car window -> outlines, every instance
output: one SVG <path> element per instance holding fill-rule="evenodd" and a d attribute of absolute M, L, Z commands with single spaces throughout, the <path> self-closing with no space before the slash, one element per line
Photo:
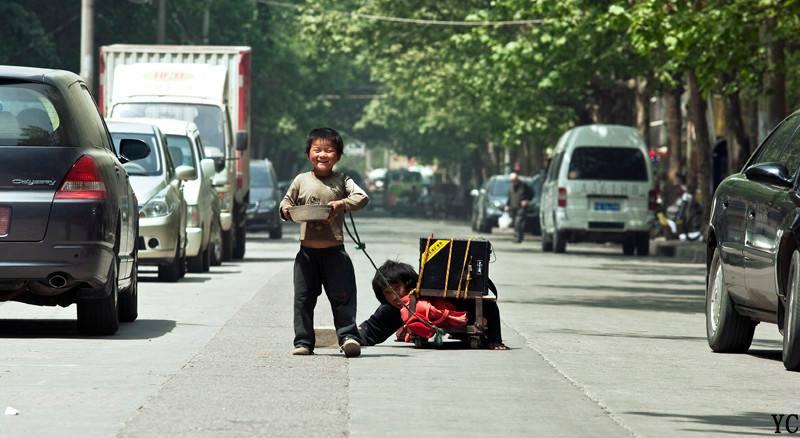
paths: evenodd
<path fill-rule="evenodd" d="M 575 180 L 603 180 L 626 181 L 647 181 L 648 179 L 645 157 L 639 149 L 627 147 L 608 147 L 590 146 L 574 148 L 570 161 L 568 172 L 568 179 Z"/>
<path fill-rule="evenodd" d="M 556 180 L 558 177 L 559 170 L 563 156 L 563 152 L 558 154 L 551 158 L 548 168 L 546 180 L 551 181 Z"/>
<path fill-rule="evenodd" d="M 756 164 L 772 162 L 781 162 L 788 165 L 783 155 L 787 144 L 800 123 L 800 117 L 794 116 L 786 120 L 776 128 L 764 142 L 758 151 L 756 156 L 750 164 Z M 795 170 L 797 167 L 791 168 L 787 165 L 790 170 Z"/>
<path fill-rule="evenodd" d="M 62 116 L 64 112 L 63 102 L 60 94 L 56 88 L 45 84 L 31 83 L 0 83 L 0 146 L 70 146 L 66 141 L 65 128 L 62 124 Z"/>
<path fill-rule="evenodd" d="M 489 194 L 493 196 L 507 196 L 509 192 L 510 183 L 510 179 L 495 179 L 490 186 L 489 190 Z"/>
<path fill-rule="evenodd" d="M 161 174 L 161 169 L 158 151 L 158 147 L 155 135 L 151 134 L 138 134 L 113 132 L 112 137 L 115 147 L 118 151 L 121 139 L 136 139 L 145 142 L 150 148 L 151 153 L 147 157 L 137 160 L 133 160 L 128 162 L 123 165 L 129 175 L 134 176 L 155 176 Z"/>
<path fill-rule="evenodd" d="M 182 120 L 196 124 L 207 147 L 214 147 L 224 152 L 225 148 L 225 134 L 223 128 L 225 119 L 221 110 L 217 107 L 209 105 L 174 103 L 149 103 L 121 103 L 114 106 L 112 110 L 112 117 L 119 118 L 161 118 Z"/>
<path fill-rule="evenodd" d="M 195 168 L 196 161 L 194 155 L 194 150 L 190 138 L 186 136 L 178 135 L 167 135 L 166 138 L 170 157 L 176 167 L 183 165 Z"/>
<path fill-rule="evenodd" d="M 267 166 L 266 166 L 261 163 L 253 163 L 250 168 L 250 178 L 251 186 L 259 188 L 271 188 L 273 185 L 273 179 L 269 170 Z"/>

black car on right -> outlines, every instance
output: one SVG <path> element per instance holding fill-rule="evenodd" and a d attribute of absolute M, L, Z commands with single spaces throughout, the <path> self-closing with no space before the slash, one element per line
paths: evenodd
<path fill-rule="evenodd" d="M 752 155 L 741 172 L 730 176 L 722 182 L 715 192 L 707 238 L 706 325 L 709 345 L 714 352 L 746 352 L 749 348 L 758 322 L 776 323 L 783 336 L 782 357 L 787 370 L 800 371 L 800 215 L 800 111 L 789 116 L 774 129 Z"/>

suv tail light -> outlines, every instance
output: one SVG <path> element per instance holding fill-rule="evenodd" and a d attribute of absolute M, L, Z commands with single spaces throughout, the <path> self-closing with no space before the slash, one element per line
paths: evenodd
<path fill-rule="evenodd" d="M 558 207 L 562 207 L 563 208 L 567 207 L 567 189 L 564 187 L 559 187 L 558 190 Z"/>
<path fill-rule="evenodd" d="M 654 190 L 650 190 L 648 194 L 648 210 L 653 211 L 657 210 L 656 209 L 657 197 L 657 192 Z"/>
<path fill-rule="evenodd" d="M 55 195 L 55 199 L 84 199 L 101 200 L 106 199 L 107 194 L 105 184 L 96 162 L 90 155 L 82 155 L 74 164 L 65 178 L 60 188 Z"/>

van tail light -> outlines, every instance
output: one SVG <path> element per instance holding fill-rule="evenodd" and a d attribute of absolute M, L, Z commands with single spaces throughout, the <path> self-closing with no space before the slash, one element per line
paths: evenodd
<path fill-rule="evenodd" d="M 657 197 L 657 192 L 654 190 L 650 190 L 648 194 L 648 210 L 653 211 L 657 210 L 656 209 Z"/>
<path fill-rule="evenodd" d="M 564 187 L 559 187 L 558 190 L 558 207 L 565 208 L 567 207 L 567 189 Z"/>
<path fill-rule="evenodd" d="M 105 184 L 96 162 L 90 155 L 83 155 L 75 162 L 65 178 L 61 186 L 55 195 L 55 199 L 79 199 L 102 200 L 106 199 L 107 193 Z"/>

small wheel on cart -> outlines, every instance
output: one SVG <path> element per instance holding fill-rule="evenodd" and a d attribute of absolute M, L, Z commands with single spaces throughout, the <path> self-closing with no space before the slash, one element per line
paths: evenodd
<path fill-rule="evenodd" d="M 469 348 L 472 349 L 479 349 L 481 346 L 481 341 L 480 337 L 476 336 L 471 336 L 469 339 Z"/>
<path fill-rule="evenodd" d="M 415 336 L 413 340 L 414 346 L 414 348 L 421 349 L 426 347 L 428 343 L 427 341 L 428 340 L 421 337 Z"/>

